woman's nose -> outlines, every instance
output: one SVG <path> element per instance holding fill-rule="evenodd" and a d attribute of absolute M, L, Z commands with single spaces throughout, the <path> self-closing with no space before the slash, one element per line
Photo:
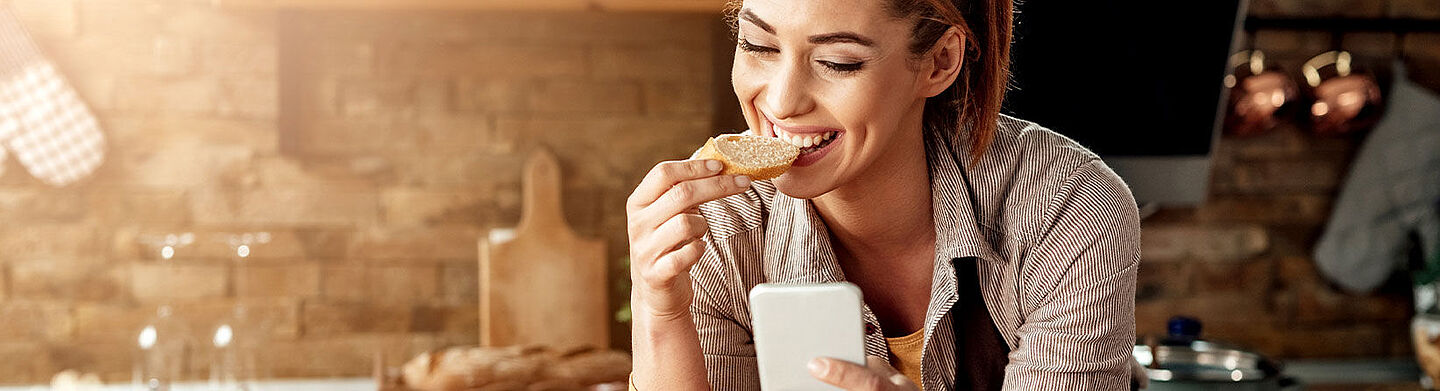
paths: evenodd
<path fill-rule="evenodd" d="M 767 87 L 765 101 L 768 113 L 778 119 L 783 119 L 804 114 L 813 109 L 813 102 L 807 90 L 807 78 L 801 66 L 789 65 L 780 68 Z"/>

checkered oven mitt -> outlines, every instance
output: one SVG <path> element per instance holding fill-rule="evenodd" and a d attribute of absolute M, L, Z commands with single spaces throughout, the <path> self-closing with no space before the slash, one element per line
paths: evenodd
<path fill-rule="evenodd" d="M 0 6 L 0 146 L 8 150 L 31 175 L 52 186 L 64 186 L 86 177 L 97 169 L 105 157 L 104 138 L 93 115 L 80 99 L 75 91 L 57 71 L 51 62 L 44 58 L 12 12 L 4 6 Z M 4 151 L 0 149 L 0 163 L 3 163 Z"/>

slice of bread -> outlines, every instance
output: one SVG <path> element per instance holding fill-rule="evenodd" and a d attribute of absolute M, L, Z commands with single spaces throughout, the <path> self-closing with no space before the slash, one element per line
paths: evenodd
<path fill-rule="evenodd" d="M 695 159 L 713 159 L 724 163 L 723 175 L 747 175 L 753 180 L 765 180 L 775 178 L 787 171 L 800 152 L 799 148 L 776 138 L 737 134 L 729 134 L 712 138 L 694 155 Z"/>

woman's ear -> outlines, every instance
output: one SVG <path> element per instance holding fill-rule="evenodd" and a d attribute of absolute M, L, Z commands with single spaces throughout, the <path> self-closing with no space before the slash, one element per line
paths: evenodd
<path fill-rule="evenodd" d="M 940 37 L 923 59 L 921 79 L 918 84 L 921 88 L 919 90 L 924 98 L 933 97 L 940 94 L 954 83 L 964 65 L 964 58 L 966 39 L 957 28 L 951 27 Z"/>

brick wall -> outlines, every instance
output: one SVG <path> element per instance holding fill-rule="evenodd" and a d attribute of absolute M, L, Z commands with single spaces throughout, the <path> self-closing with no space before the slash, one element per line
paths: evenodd
<path fill-rule="evenodd" d="M 169 302 L 199 342 L 237 302 L 271 322 L 261 354 L 273 376 L 368 376 L 376 350 L 399 359 L 436 346 L 478 342 L 476 240 L 489 228 L 513 226 L 519 218 L 521 162 L 528 152 L 541 146 L 553 149 L 563 163 L 568 218 L 580 234 L 607 239 L 613 261 L 625 254 L 623 200 L 640 177 L 658 160 L 686 156 L 711 130 L 715 86 L 712 40 L 723 27 L 716 16 L 649 13 L 284 13 L 224 9 L 189 0 L 11 0 L 10 4 L 97 114 L 109 140 L 109 160 L 91 180 L 65 189 L 46 188 L 10 160 L 0 185 L 0 323 L 0 383 L 42 382 L 67 367 L 101 374 L 108 381 L 129 381 L 133 340 L 159 304 Z M 175 268 L 166 267 L 137 239 L 167 232 L 196 232 L 196 244 L 179 250 Z M 240 231 L 268 231 L 273 242 L 256 247 L 244 271 L 233 267 L 222 235 Z M 617 347 L 628 341 L 626 329 L 614 326 Z M 629 295 L 611 292 L 613 307 Z"/>
<path fill-rule="evenodd" d="M 1209 200 L 1199 207 L 1163 209 L 1144 223 L 1144 259 L 1140 271 L 1137 308 L 1138 332 L 1163 335 L 1166 318 L 1177 313 L 1197 317 L 1205 323 L 1207 337 L 1233 342 L 1284 359 L 1408 356 L 1411 350 L 1408 333 L 1411 308 L 1409 281 L 1401 274 L 1371 296 L 1348 294 L 1332 286 L 1317 272 L 1310 254 L 1329 216 L 1335 196 L 1364 137 L 1317 137 L 1290 123 L 1272 131 L 1255 137 L 1222 137 L 1215 152 Z M 1437 18 L 1440 14 L 1440 0 L 1350 1 L 1253 0 L 1250 14 L 1269 17 Z M 1259 31 L 1255 45 L 1301 81 L 1297 70 L 1307 58 L 1332 48 L 1329 32 Z M 1387 79 L 1395 36 L 1389 33 L 1353 33 L 1343 35 L 1342 45 L 1356 56 L 1357 63 Z M 1440 34 L 1411 34 L 1404 40 L 1416 82 L 1440 92 Z"/>

